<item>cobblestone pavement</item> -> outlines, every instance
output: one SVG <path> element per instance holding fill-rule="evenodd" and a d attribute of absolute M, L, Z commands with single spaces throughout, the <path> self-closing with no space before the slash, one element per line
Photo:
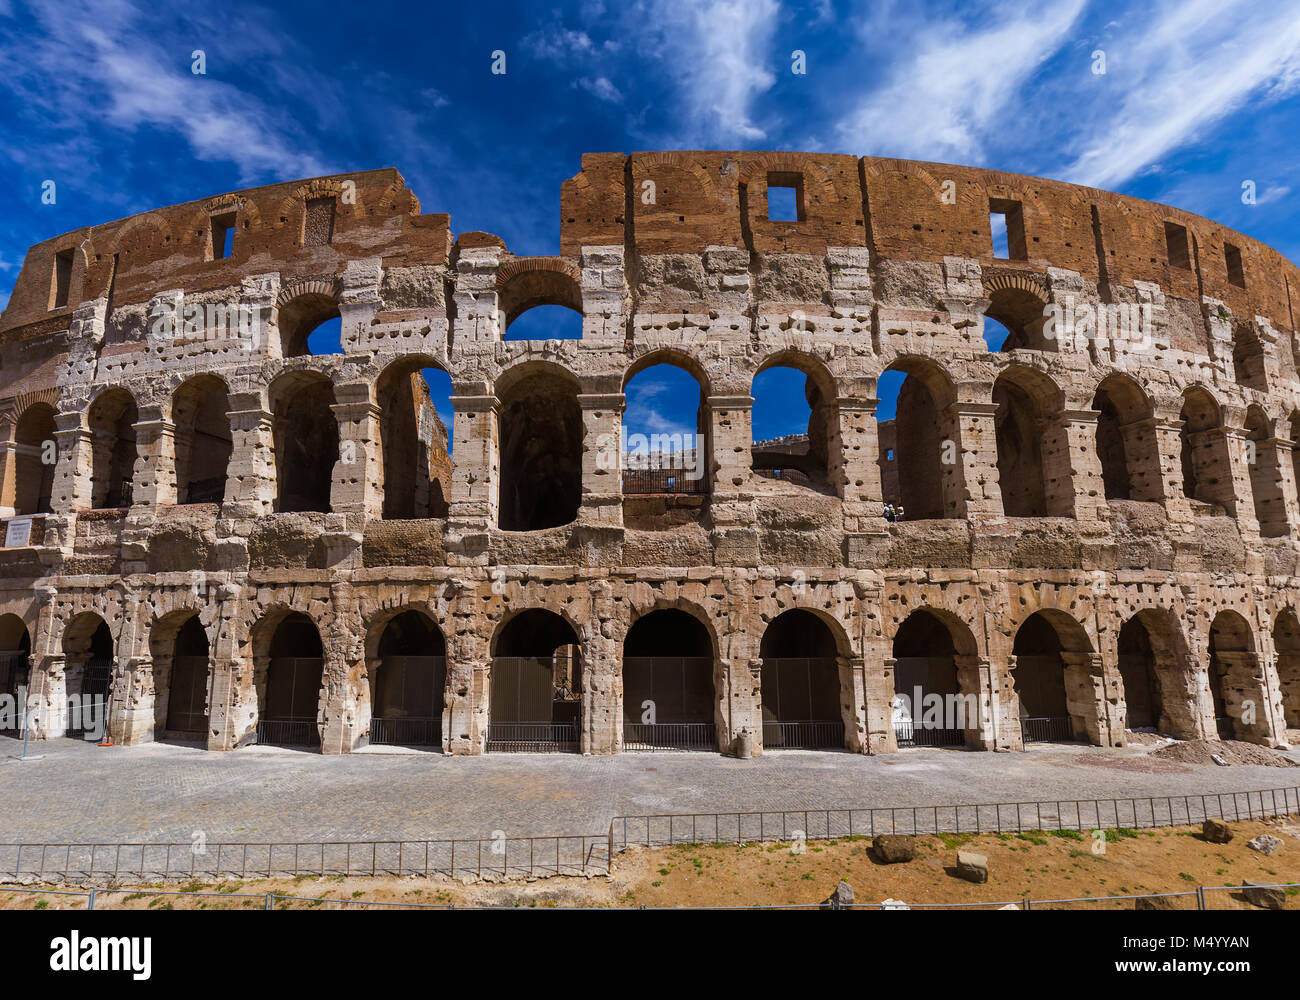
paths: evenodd
<path fill-rule="evenodd" d="M 510 837 L 603 832 L 614 815 L 947 804 L 1203 793 L 1300 785 L 1300 770 L 1251 766 L 1194 766 L 1151 759 L 1141 746 L 1118 750 L 1076 746 L 1038 746 L 1019 754 L 916 749 L 878 758 L 831 752 L 778 751 L 748 762 L 711 754 L 628 754 L 612 757 L 565 755 L 493 755 L 452 758 L 435 754 L 366 752 L 334 757 L 270 747 L 219 753 L 178 745 L 103 748 L 73 740 L 56 740 L 32 745 L 43 760 L 0 764 L 0 842 L 187 842 L 199 830 L 212 842 L 428 839 L 487 836 L 504 829 Z M 22 743 L 0 736 L 0 758 L 17 757 Z"/>

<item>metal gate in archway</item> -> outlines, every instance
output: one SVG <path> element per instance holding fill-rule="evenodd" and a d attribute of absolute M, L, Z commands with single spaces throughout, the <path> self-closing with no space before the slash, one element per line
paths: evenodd
<path fill-rule="evenodd" d="M 65 736 L 76 738 L 93 737 L 107 732 L 113 663 L 110 657 L 92 657 L 87 660 L 83 669 L 79 702 L 75 713 L 70 703 Z M 93 722 L 97 719 L 102 721 L 103 733 L 93 732 Z"/>
<path fill-rule="evenodd" d="M 318 746 L 320 741 L 317 719 L 317 710 L 324 666 L 323 657 L 275 657 L 270 660 L 267 672 L 265 710 L 258 715 L 257 743 L 284 746 Z"/>
<path fill-rule="evenodd" d="M 198 655 L 180 655 L 173 657 L 168 693 L 166 730 L 170 732 L 199 735 L 205 733 L 207 728 L 206 700 L 209 657 Z"/>
<path fill-rule="evenodd" d="M 11 700 L 8 712 L 0 716 L 0 733 L 13 734 L 19 733 L 23 725 L 23 715 L 27 706 L 21 703 L 20 693 L 25 690 L 29 682 L 30 664 L 29 654 L 22 651 L 0 652 L 0 694 L 8 695 Z"/>
<path fill-rule="evenodd" d="M 844 746 L 845 731 L 840 708 L 838 666 L 833 658 L 783 657 L 762 659 L 763 749 L 838 749 Z"/>
<path fill-rule="evenodd" d="M 370 743 L 377 745 L 396 745 L 441 747 L 446 658 L 441 656 L 389 654 L 382 659 L 376 684 L 374 715 L 371 720 Z"/>
<path fill-rule="evenodd" d="M 557 670 L 557 657 L 496 657 L 492 658 L 487 751 L 492 752 L 577 752 L 579 748 L 580 695 L 563 682 Z"/>
<path fill-rule="evenodd" d="M 691 750 L 718 750 L 714 712 L 713 659 L 709 657 L 653 657 L 625 657 L 623 661 L 624 696 L 624 749 L 628 751 Z"/>

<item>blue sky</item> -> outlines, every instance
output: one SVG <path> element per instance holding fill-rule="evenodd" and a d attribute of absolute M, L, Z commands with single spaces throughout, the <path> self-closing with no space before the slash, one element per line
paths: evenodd
<path fill-rule="evenodd" d="M 238 188 L 325 173 L 397 166 L 427 211 L 449 211 L 454 231 L 491 230 L 520 255 L 558 252 L 560 182 L 577 172 L 583 152 L 683 148 L 789 148 L 958 162 L 1090 184 L 1181 207 L 1221 221 L 1300 259 L 1297 201 L 1300 196 L 1300 5 L 1295 0 L 1144 2 L 859 2 L 855 0 L 648 0 L 448 5 L 334 2 L 176 6 L 127 0 L 0 0 L 0 189 L 8 192 L 0 218 L 0 306 L 5 302 L 27 246 L 73 228 Z M 652 369 L 630 391 L 628 424 L 690 430 L 699 393 Z M 757 438 L 801 430 L 807 415 L 797 381 L 772 376 L 771 399 L 760 398 L 755 415 Z M 506 74 L 491 74 L 493 50 L 506 52 Z M 56 205 L 40 201 L 46 179 L 57 183 Z M 204 51 L 206 75 L 190 72 L 196 48 Z M 794 50 L 806 53 L 806 74 L 792 73 Z M 1255 184 L 1256 204 L 1241 201 L 1246 180 Z M 1106 73 L 1093 73 L 1101 51 Z"/>

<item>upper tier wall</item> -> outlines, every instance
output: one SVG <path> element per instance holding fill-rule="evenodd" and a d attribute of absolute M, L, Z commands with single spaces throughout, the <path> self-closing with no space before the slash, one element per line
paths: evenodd
<path fill-rule="evenodd" d="M 1094 189 L 1010 173 L 912 161 L 824 154 L 740 152 L 585 153 L 580 173 L 561 185 L 561 253 L 575 259 L 583 246 L 623 245 L 638 255 L 703 253 L 708 247 L 734 247 L 758 253 L 824 255 L 829 247 L 867 246 L 877 267 L 891 259 L 940 263 L 948 255 L 1041 272 L 1052 266 L 1078 272 L 1085 280 L 1117 287 L 1147 280 L 1179 300 L 1219 299 L 1237 317 L 1265 316 L 1276 329 L 1295 330 L 1292 297 L 1300 292 L 1300 268 L 1254 239 L 1187 212 Z M 0 334 L 21 328 L 24 340 L 63 330 L 78 303 L 110 295 L 113 306 L 144 302 L 170 288 L 196 292 L 237 284 L 245 276 L 279 270 L 282 282 L 343 272 L 348 259 L 381 257 L 385 266 L 445 265 L 453 251 L 447 214 L 419 215 L 419 203 L 393 168 L 255 188 L 166 208 L 58 236 L 30 248 L 0 323 Z M 993 257 L 989 221 L 990 200 L 1020 204 L 1025 251 L 1019 261 Z M 798 222 L 768 221 L 767 190 L 769 182 L 800 189 L 803 212 Z M 306 204 L 315 197 L 335 197 L 332 239 L 313 246 Z M 213 260 L 212 221 L 235 212 L 237 233 L 231 258 Z M 1189 238 L 1189 267 L 1171 266 L 1165 240 L 1166 221 L 1186 227 Z M 56 258 L 72 252 L 65 306 L 56 306 Z M 1244 287 L 1230 280 L 1226 246 L 1239 249 Z M 502 244 L 489 234 L 461 234 L 461 245 Z"/>

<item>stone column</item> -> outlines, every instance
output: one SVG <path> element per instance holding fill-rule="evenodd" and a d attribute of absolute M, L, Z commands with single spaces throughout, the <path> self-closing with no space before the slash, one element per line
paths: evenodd
<path fill-rule="evenodd" d="M 843 501 L 846 531 L 878 533 L 883 531 L 883 493 L 880 474 L 878 437 L 875 417 L 878 399 L 858 396 L 842 396 L 835 400 L 834 421 L 835 433 L 831 436 L 828 472 Z"/>
<path fill-rule="evenodd" d="M 1091 744 L 1099 746 L 1125 746 L 1120 680 L 1117 667 L 1106 667 L 1100 654 L 1068 651 L 1062 651 L 1060 655 L 1064 668 L 1067 709 L 1075 735 L 1085 737 Z"/>
<path fill-rule="evenodd" d="M 845 726 L 845 747 L 853 753 L 864 754 L 868 752 L 868 736 L 866 724 L 867 713 L 865 671 L 865 660 L 860 656 L 837 656 L 836 661 L 841 693 L 841 712 Z"/>
<path fill-rule="evenodd" d="M 602 582 L 593 598 L 593 615 L 581 649 L 582 686 L 581 691 L 581 749 L 584 754 L 603 755 L 620 753 L 623 745 L 622 629 L 619 625 L 619 611 L 610 596 L 608 585 Z"/>
<path fill-rule="evenodd" d="M 1162 444 L 1167 447 L 1171 445 L 1159 428 L 1159 423 L 1153 416 L 1120 425 L 1119 430 L 1123 443 L 1132 500 L 1138 501 L 1162 501 L 1174 494 L 1169 494 L 1170 485 L 1166 478 L 1170 471 L 1166 467 L 1166 461 L 1160 450 Z M 1175 427 L 1172 444 L 1176 464 L 1178 457 L 1178 435 Z M 1177 472 L 1181 480 L 1181 468 Z"/>
<path fill-rule="evenodd" d="M 866 754 L 896 753 L 898 748 L 894 726 L 895 660 L 891 655 L 880 655 L 889 652 L 889 645 L 880 641 L 868 641 L 862 676 L 863 680 L 863 696 L 866 731 Z M 872 662 L 880 662 L 880 669 L 871 669 Z"/>
<path fill-rule="evenodd" d="M 1189 523 L 1193 520 L 1191 505 L 1185 494 L 1181 455 L 1183 422 L 1177 414 L 1163 414 L 1158 411 L 1151 424 L 1155 442 L 1155 449 L 1159 464 L 1159 482 L 1153 487 L 1159 489 L 1159 497 L 1162 501 L 1170 521 Z"/>
<path fill-rule="evenodd" d="M 207 711 L 208 717 L 207 750 L 232 750 L 251 742 L 255 738 L 259 708 L 258 693 L 256 687 L 256 666 L 250 653 L 243 653 L 234 633 L 237 622 L 243 611 L 239 588 L 233 584 L 224 584 L 217 588 L 218 607 L 216 637 L 212 647 L 208 677 Z"/>
<path fill-rule="evenodd" d="M 705 451 L 711 457 L 707 466 L 711 481 L 710 509 L 713 525 L 712 533 L 716 562 L 720 565 L 756 565 L 759 556 L 753 493 L 751 487 L 752 397 L 747 395 L 715 396 L 705 399 L 707 436 Z"/>
<path fill-rule="evenodd" d="M 582 394 L 577 397 L 582 411 L 584 429 L 582 463 L 582 493 L 579 519 L 586 524 L 621 529 L 623 521 L 621 421 L 626 397 L 621 393 Z"/>
<path fill-rule="evenodd" d="M 964 715 L 965 744 L 968 748 L 992 751 L 1022 749 L 1017 706 L 1008 670 L 997 670 L 991 662 L 983 660 L 977 655 L 955 655 L 954 660 Z"/>
<path fill-rule="evenodd" d="M 476 755 L 485 753 L 489 713 L 490 675 L 491 664 L 490 633 L 484 627 L 479 588 L 468 582 L 448 589 L 449 611 L 449 631 L 446 637 L 448 663 L 443 722 L 444 753 L 455 755 Z"/>
<path fill-rule="evenodd" d="M 497 524 L 500 482 L 499 432 L 500 404 L 493 394 L 470 395 L 459 392 L 449 398 L 454 410 L 454 467 L 450 491 L 448 527 L 448 542 L 454 549 L 458 548 L 463 559 L 486 562 L 489 530 Z"/>
<path fill-rule="evenodd" d="M 351 623 L 360 621 L 360 609 L 351 584 L 336 581 L 331 587 L 332 618 L 323 645 L 325 659 L 319 703 L 319 719 L 322 754 L 346 754 L 364 744 L 363 734 L 369 733 L 371 715 L 371 699 L 366 677 L 364 638 L 354 632 Z"/>
<path fill-rule="evenodd" d="M 1297 483 L 1295 473 L 1295 450 L 1297 446 L 1295 442 L 1286 437 L 1279 437 L 1274 439 L 1277 467 L 1287 534 L 1294 538 L 1300 530 L 1300 484 Z"/>
<path fill-rule="evenodd" d="M 1105 506 L 1105 492 L 1096 445 L 1098 412 L 1090 409 L 1073 409 L 1060 412 L 1053 421 L 1053 433 L 1048 434 L 1043 453 L 1044 486 L 1048 513 L 1054 516 L 1072 516 L 1079 520 L 1092 521 L 1102 516 Z"/>
<path fill-rule="evenodd" d="M 80 412 L 58 412 L 55 417 L 57 453 L 51 500 L 51 509 L 54 514 L 73 515 L 92 506 L 93 437 Z"/>
<path fill-rule="evenodd" d="M 256 390 L 230 393 L 230 417 L 232 442 L 222 514 L 226 518 L 256 518 L 272 513 L 276 488 L 273 434 L 273 415 L 267 407 L 264 393 Z"/>
<path fill-rule="evenodd" d="M 132 474 L 132 507 L 155 509 L 159 506 L 175 504 L 177 500 L 175 456 L 175 426 L 154 408 L 141 413 L 142 419 L 133 425 L 136 436 L 136 459 Z"/>
<path fill-rule="evenodd" d="M 369 519 L 382 519 L 383 503 L 382 475 L 383 471 L 382 446 L 380 436 L 381 408 L 371 400 L 371 385 L 366 381 L 335 386 L 336 402 L 330 407 L 338 423 L 339 441 L 339 457 L 334 465 L 330 505 L 332 513 L 364 513 Z"/>
<path fill-rule="evenodd" d="M 997 465 L 996 418 L 997 404 L 958 399 L 944 411 L 944 416 L 955 433 L 956 462 L 952 465 L 943 464 L 945 507 L 949 506 L 949 493 L 955 493 L 954 516 L 974 520 L 986 520 L 1002 518 L 1003 510 Z"/>
<path fill-rule="evenodd" d="M 115 745 L 129 746 L 155 741 L 155 703 L 154 664 L 152 657 L 145 653 L 125 657 L 119 656 L 114 666 L 112 683 L 110 688 L 108 730 Z"/>
<path fill-rule="evenodd" d="M 1230 516 L 1235 516 L 1242 534 L 1259 535 L 1259 525 L 1254 513 L 1253 506 L 1249 501 L 1251 495 L 1250 467 L 1247 462 L 1247 434 L 1243 428 L 1226 426 L 1220 429 L 1212 429 L 1201 433 L 1208 435 L 1219 433 L 1222 437 L 1230 480 L 1220 483 L 1215 499 L 1224 506 Z"/>

